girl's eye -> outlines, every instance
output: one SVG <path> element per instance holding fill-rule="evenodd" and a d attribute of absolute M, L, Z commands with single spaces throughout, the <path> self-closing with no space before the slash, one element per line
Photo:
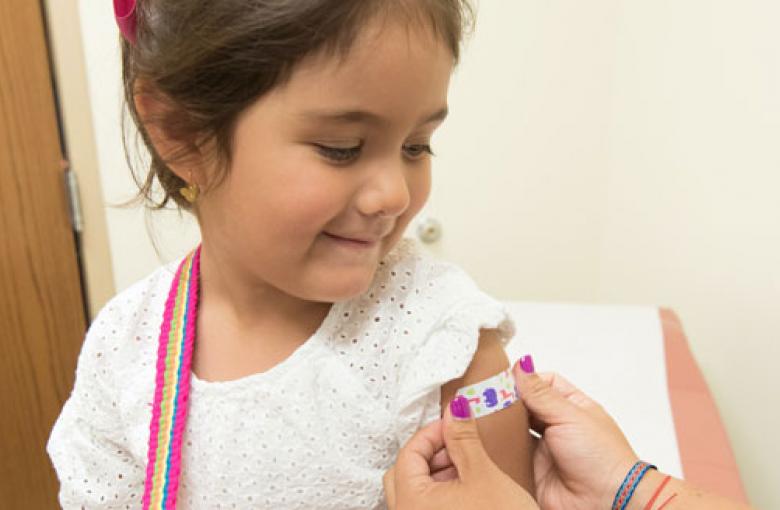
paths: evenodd
<path fill-rule="evenodd" d="M 346 148 L 331 147 L 318 144 L 315 144 L 319 152 L 328 159 L 333 160 L 331 161 L 342 163 L 351 160 L 359 154 L 361 146 Z"/>
<path fill-rule="evenodd" d="M 338 163 L 343 163 L 348 162 L 354 159 L 359 155 L 362 145 L 359 146 L 346 148 L 332 147 L 319 144 L 314 144 L 320 154 L 332 161 Z M 431 146 L 427 144 L 404 145 L 404 150 L 411 159 L 421 159 L 425 154 L 434 155 Z"/>
<path fill-rule="evenodd" d="M 434 156 L 431 146 L 428 144 L 419 144 L 415 145 L 407 145 L 404 149 L 410 157 L 414 159 L 418 159 L 426 154 Z"/>

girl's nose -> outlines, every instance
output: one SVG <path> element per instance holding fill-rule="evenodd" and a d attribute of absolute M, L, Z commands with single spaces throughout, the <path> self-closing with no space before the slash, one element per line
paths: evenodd
<path fill-rule="evenodd" d="M 410 203 L 410 197 L 409 184 L 406 177 L 406 169 L 403 162 L 392 163 L 373 168 L 370 177 L 366 182 L 358 198 L 358 208 L 362 214 L 369 216 L 377 215 L 388 216 L 400 216 L 408 207 Z"/>

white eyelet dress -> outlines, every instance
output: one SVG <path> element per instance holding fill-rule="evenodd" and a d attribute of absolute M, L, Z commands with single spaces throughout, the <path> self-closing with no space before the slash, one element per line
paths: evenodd
<path fill-rule="evenodd" d="M 411 238 L 403 238 L 381 262 L 369 290 L 352 300 L 335 303 L 316 333 L 284 361 L 265 372 L 226 382 L 207 382 L 191 376 L 190 402 L 182 449 L 182 468 L 177 506 L 181 509 L 385 509 L 381 477 L 394 461 L 400 446 L 420 427 L 440 416 L 440 386 L 464 373 L 476 350 L 480 329 L 499 329 L 504 343 L 513 337 L 516 329 L 502 303 L 482 292 L 470 277 L 457 266 L 431 257 Z M 59 499 L 64 509 L 140 509 L 143 494 L 159 332 L 165 301 L 179 260 L 163 267 L 113 298 L 92 323 L 79 356 L 75 386 L 51 433 L 47 448 L 61 484 Z"/>

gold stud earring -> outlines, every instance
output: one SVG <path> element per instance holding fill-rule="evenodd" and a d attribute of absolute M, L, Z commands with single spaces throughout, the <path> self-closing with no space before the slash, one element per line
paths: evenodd
<path fill-rule="evenodd" d="M 192 205 L 197 199 L 199 195 L 200 190 L 198 184 L 192 183 L 187 186 L 180 188 L 179 193 Z"/>

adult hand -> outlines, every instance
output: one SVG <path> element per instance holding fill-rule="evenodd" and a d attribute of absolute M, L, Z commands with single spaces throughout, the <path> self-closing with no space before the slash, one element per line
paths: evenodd
<path fill-rule="evenodd" d="M 460 397 L 452 401 L 443 419 L 434 422 L 417 432 L 400 451 L 395 466 L 386 473 L 383 482 L 389 510 L 439 510 L 443 508 L 455 508 L 463 510 L 488 508 L 496 510 L 539 510 L 531 496 L 493 463 L 482 445 L 476 423 L 470 412 L 467 399 Z"/>
<path fill-rule="evenodd" d="M 529 494 L 494 465 L 483 448 L 474 419 L 454 420 L 452 414 L 468 413 L 468 402 L 454 400 L 444 418 L 419 431 L 400 452 L 396 465 L 385 475 L 384 482 L 387 500 L 391 510 L 430 510 L 443 508 L 504 510 L 509 509 L 532 510 L 579 510 L 610 507 L 624 477 L 637 460 L 636 455 L 612 418 L 596 403 L 560 376 L 553 374 L 534 374 L 531 357 L 524 357 L 513 369 L 520 396 L 531 416 L 531 427 L 542 435 L 535 445 L 534 460 L 537 505 Z M 750 510 L 750 507 L 705 492 L 684 482 L 651 470 L 642 481 L 627 509 L 640 510 L 657 497 L 664 496 L 663 507 L 673 500 L 674 508 L 718 510 Z"/>
<path fill-rule="evenodd" d="M 532 429 L 541 434 L 533 456 L 536 496 L 540 506 L 547 510 L 580 510 L 611 507 L 613 499 L 624 477 L 638 458 L 615 422 L 602 407 L 560 376 L 555 374 L 535 374 L 531 357 L 526 355 L 513 369 L 516 382 L 521 398 L 529 412 Z"/>

